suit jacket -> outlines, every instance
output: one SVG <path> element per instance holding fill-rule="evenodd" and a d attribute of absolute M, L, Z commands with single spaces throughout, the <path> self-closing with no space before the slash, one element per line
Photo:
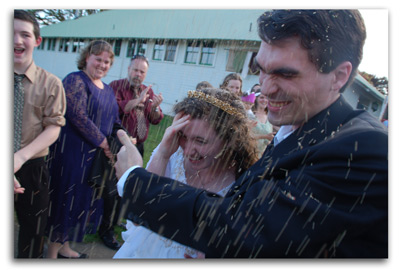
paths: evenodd
<path fill-rule="evenodd" d="M 126 218 L 141 224 L 162 235 L 205 252 L 206 257 L 276 258 L 289 257 L 339 257 L 358 258 L 369 257 L 386 258 L 388 254 L 388 136 L 386 128 L 367 112 L 354 110 L 341 96 L 335 103 L 315 116 L 275 147 L 272 143 L 264 153 L 261 159 L 242 175 L 224 198 L 177 182 L 170 179 L 152 174 L 141 168 L 135 169 L 129 176 L 124 187 L 123 204 Z"/>

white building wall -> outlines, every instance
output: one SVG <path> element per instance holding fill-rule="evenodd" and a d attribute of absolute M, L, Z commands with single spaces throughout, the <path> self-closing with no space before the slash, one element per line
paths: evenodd
<path fill-rule="evenodd" d="M 347 102 L 349 102 L 350 106 L 351 104 L 353 108 L 356 108 L 358 103 L 359 98 L 359 94 L 357 93 L 356 92 L 354 88 L 350 85 L 344 92 L 343 95 Z"/>
<path fill-rule="evenodd" d="M 180 40 L 178 46 L 175 61 L 171 62 L 152 60 L 154 41 L 149 41 L 146 56 L 149 60 L 149 69 L 144 84 L 148 85 L 151 84 L 155 93 L 162 93 L 164 100 L 161 106 L 165 114 L 171 115 L 173 105 L 184 98 L 188 90 L 193 90 L 200 81 L 208 81 L 215 87 L 219 87 L 225 76 L 231 72 L 225 71 L 229 51 L 227 45 L 217 45 L 217 48 L 213 66 L 208 66 L 183 63 L 186 50 L 186 41 Z M 45 43 L 45 50 L 35 50 L 34 55 L 35 63 L 62 79 L 71 72 L 78 70 L 76 64 L 78 53 L 72 51 L 71 45 L 68 52 L 58 52 L 58 42 L 56 45 L 56 51 L 48 51 Z M 130 59 L 126 57 L 127 41 L 123 41 L 121 49 L 120 56 L 115 57 L 114 63 L 107 75 L 103 80 L 106 84 L 114 80 L 126 77 Z M 243 81 L 243 92 L 249 89 L 256 83 L 258 83 L 258 76 L 248 75 Z"/>
<path fill-rule="evenodd" d="M 228 60 L 229 49 L 232 47 L 226 42 L 218 44 L 214 61 L 214 65 L 208 66 L 184 63 L 186 48 L 186 41 L 179 40 L 175 61 L 171 62 L 152 60 L 154 41 L 148 41 L 148 47 L 146 53 L 150 66 L 144 84 L 148 85 L 151 84 L 154 92 L 163 94 L 164 100 L 161 106 L 165 114 L 172 115 L 172 107 L 176 102 L 181 100 L 185 97 L 188 90 L 193 90 L 199 81 L 209 81 L 214 87 L 218 87 L 222 82 L 224 77 L 231 72 L 226 71 L 226 64 Z M 76 64 L 79 53 L 73 52 L 71 45 L 68 52 L 59 52 L 58 49 L 59 40 L 58 39 L 55 51 L 47 51 L 47 43 L 44 50 L 34 50 L 34 60 L 37 65 L 51 72 L 62 79 L 71 72 L 78 70 Z M 103 80 L 107 83 L 127 76 L 127 71 L 130 61 L 126 56 L 128 41 L 124 40 L 121 49 L 120 56 L 115 57 L 114 63 L 107 75 Z M 361 89 L 351 85 L 343 94 L 347 101 L 355 108 L 357 107 Z M 256 83 L 258 83 L 258 76 L 252 75 L 247 75 L 243 80 L 243 92 L 247 91 Z M 380 108 L 375 112 L 368 108 L 369 112 L 377 117 L 379 116 L 383 101 L 377 100 Z M 375 100 L 371 96 L 371 100 Z"/>

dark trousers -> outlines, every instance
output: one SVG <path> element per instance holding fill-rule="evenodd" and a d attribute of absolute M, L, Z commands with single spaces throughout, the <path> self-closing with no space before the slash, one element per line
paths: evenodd
<path fill-rule="evenodd" d="M 136 144 L 136 146 L 138 150 L 142 157 L 143 157 L 144 153 L 144 143 L 140 142 Z"/>
<path fill-rule="evenodd" d="M 99 235 L 101 236 L 107 233 L 114 234 L 114 229 L 113 231 L 114 226 L 118 224 L 118 220 L 120 219 L 120 198 L 117 191 L 116 184 L 118 179 L 116 179 L 106 181 L 104 187 L 101 191 L 97 190 L 96 192 L 102 192 L 101 196 L 103 199 L 103 215 L 101 223 L 99 229 Z M 136 146 L 143 158 L 144 148 L 144 143 L 137 143 Z M 114 175 L 114 169 L 112 169 L 111 175 Z"/>
<path fill-rule="evenodd" d="M 103 215 L 101 223 L 99 229 L 99 235 L 101 236 L 107 233 L 114 234 L 113 226 L 117 225 L 120 213 L 120 198 L 117 191 L 116 185 L 116 181 L 107 180 L 102 191 L 103 205 Z"/>
<path fill-rule="evenodd" d="M 22 194 L 16 194 L 14 200 L 15 209 L 19 225 L 20 225 L 18 237 L 18 258 L 38 258 L 43 257 L 43 250 L 45 231 L 47 223 L 48 214 L 49 198 L 48 182 L 49 174 L 48 168 L 44 157 L 28 160 L 15 175 L 21 186 L 25 188 L 25 192 Z"/>

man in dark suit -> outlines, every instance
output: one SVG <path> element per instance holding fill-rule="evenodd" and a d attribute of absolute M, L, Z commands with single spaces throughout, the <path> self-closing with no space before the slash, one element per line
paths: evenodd
<path fill-rule="evenodd" d="M 235 258 L 329 257 L 350 258 L 388 258 L 388 132 L 379 121 L 365 111 L 353 110 L 340 94 L 353 79 L 362 57 L 362 49 L 366 35 L 363 20 L 357 10 L 276 10 L 263 13 L 258 21 L 262 43 L 256 58 L 260 71 L 260 82 L 263 94 L 268 97 L 269 122 L 282 127 L 259 161 L 242 175 L 224 198 L 208 192 L 177 183 L 171 179 L 154 175 L 141 168 L 142 161 L 138 152 L 123 133 L 118 133 L 125 147 L 118 155 L 116 167 L 126 217 L 164 236 L 204 252 L 206 257 Z"/>

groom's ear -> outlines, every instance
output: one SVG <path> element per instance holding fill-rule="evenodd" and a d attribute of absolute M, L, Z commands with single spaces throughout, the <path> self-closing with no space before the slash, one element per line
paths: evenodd
<path fill-rule="evenodd" d="M 352 69 L 352 65 L 350 61 L 345 61 L 337 66 L 332 72 L 333 72 L 334 76 L 331 89 L 334 91 L 338 91 L 339 92 L 342 87 L 348 82 Z"/>

